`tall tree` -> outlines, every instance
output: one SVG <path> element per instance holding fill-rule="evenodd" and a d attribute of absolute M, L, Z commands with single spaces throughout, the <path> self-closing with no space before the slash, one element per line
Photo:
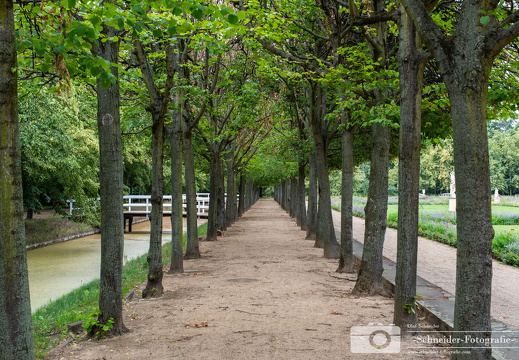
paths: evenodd
<path fill-rule="evenodd" d="M 455 338 L 461 340 L 467 336 L 489 337 L 491 328 L 490 317 L 492 267 L 492 253 L 491 246 L 494 233 L 491 221 L 490 185 L 487 128 L 487 100 L 490 71 L 494 60 L 504 47 L 519 36 L 519 19 L 515 1 L 505 2 L 481 0 L 467 0 L 455 3 L 460 13 L 450 30 L 443 31 L 430 15 L 422 1 L 402 0 L 403 4 L 430 50 L 438 62 L 450 99 L 452 114 L 457 201 L 457 255 L 456 296 L 454 320 Z M 467 351 L 453 352 L 452 359 L 491 359 L 491 348 L 481 343 L 475 344 L 461 341 L 460 347 L 467 347 Z"/>
<path fill-rule="evenodd" d="M 141 41 L 136 40 L 134 45 L 141 72 L 142 79 L 146 86 L 150 99 L 150 103 L 147 109 L 152 114 L 152 159 L 153 169 L 151 203 L 152 203 L 152 209 L 150 215 L 151 226 L 150 235 L 150 243 L 148 255 L 148 279 L 146 287 L 142 293 L 143 297 L 158 297 L 162 295 L 163 291 L 162 279 L 163 277 L 162 264 L 162 237 L 163 215 L 163 194 L 164 150 L 164 132 L 165 120 L 168 108 L 175 70 L 178 67 L 173 63 L 174 53 L 174 47 L 171 45 L 167 45 L 164 50 L 166 59 L 166 67 L 167 77 L 164 88 L 161 91 L 157 86 L 155 77 Z"/>
<path fill-rule="evenodd" d="M 394 311 L 394 324 L 401 327 L 403 333 L 416 328 L 417 323 L 416 310 L 416 284 L 417 268 L 419 185 L 421 135 L 422 91 L 424 66 L 427 55 L 420 51 L 421 42 L 412 21 L 403 8 L 399 25 L 399 52 L 398 56 L 401 94 L 400 113 L 400 131 L 399 168 L 398 245 Z"/>
<path fill-rule="evenodd" d="M 386 229 L 387 215 L 388 181 L 389 162 L 391 135 L 389 124 L 391 115 L 384 114 L 384 108 L 387 103 L 391 88 L 375 87 L 370 98 L 374 117 L 371 126 L 372 140 L 368 197 L 365 209 L 366 215 L 363 252 L 357 281 L 353 293 L 370 295 L 379 294 L 386 295 L 387 291 L 383 285 L 383 259 L 382 255 Z M 379 22 L 374 25 L 375 31 L 374 37 L 365 30 L 364 35 L 371 47 L 372 59 L 375 64 L 374 69 L 378 76 L 375 82 L 383 82 L 385 77 L 384 72 L 389 69 L 388 23 Z M 377 16 L 385 12 L 385 0 L 372 0 L 373 14 Z"/>
<path fill-rule="evenodd" d="M 97 81 L 97 90 L 98 110 L 97 117 L 99 136 L 100 164 L 101 225 L 101 263 L 99 308 L 101 312 L 99 319 L 99 324 L 107 324 L 113 320 L 113 326 L 108 333 L 119 335 L 126 331 L 123 321 L 122 308 L 122 276 L 124 237 L 123 200 L 123 167 L 120 116 L 120 93 L 117 67 L 119 52 L 119 40 L 115 41 L 119 35 L 119 31 L 104 24 L 102 33 L 106 40 L 94 43 L 92 49 L 93 54 L 105 60 L 112 65 L 110 69 L 113 81 L 107 84 L 100 78 Z M 94 333 L 99 329 L 93 329 Z"/>
<path fill-rule="evenodd" d="M 179 89 L 175 89 L 172 101 L 172 122 L 168 124 L 167 129 L 170 141 L 171 167 L 171 174 L 172 178 L 171 183 L 171 227 L 172 231 L 171 240 L 172 244 L 171 263 L 168 273 L 180 273 L 184 272 L 182 243 L 183 233 L 183 210 L 182 187 L 182 124 L 182 96 L 183 92 Z M 178 42 L 177 44 L 177 51 L 174 52 L 174 57 L 173 64 L 176 64 L 175 72 L 180 75 L 180 65 L 186 52 L 182 53 L 178 50 Z"/>
<path fill-rule="evenodd" d="M 0 73 L 0 226 L 0 360 L 34 359 L 34 349 L 26 254 L 21 171 L 21 155 L 18 116 L 17 61 L 14 20 L 13 2 L 9 0 L 1 0 L 0 6 Z"/>
<path fill-rule="evenodd" d="M 342 128 L 342 171 L 341 194 L 341 253 L 337 272 L 346 273 L 354 273 L 353 239 L 353 180 L 354 164 L 353 147 L 354 129 L 350 127 L 347 114 L 343 114 L 341 118 Z"/>

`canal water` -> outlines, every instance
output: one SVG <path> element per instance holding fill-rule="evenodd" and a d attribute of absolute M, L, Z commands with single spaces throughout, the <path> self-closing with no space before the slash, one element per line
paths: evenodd
<path fill-rule="evenodd" d="M 47 303 L 95 279 L 100 277 L 100 233 L 73 240 L 28 251 L 28 261 L 31 307 L 33 312 Z M 125 262 L 148 252 L 149 246 L 149 220 L 133 225 L 132 233 L 125 233 L 124 248 L 124 254 Z M 164 218 L 164 225 L 163 244 L 171 240 L 170 218 Z"/>

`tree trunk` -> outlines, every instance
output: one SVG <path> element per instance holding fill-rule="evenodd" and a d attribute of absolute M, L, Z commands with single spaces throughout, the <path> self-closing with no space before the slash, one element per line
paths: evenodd
<path fill-rule="evenodd" d="M 421 43 L 413 23 L 406 11 L 402 9 L 400 28 L 400 46 L 398 55 L 401 93 L 399 158 L 398 237 L 394 315 L 394 324 L 400 327 L 402 334 L 411 333 L 417 328 L 416 303 L 417 252 L 418 244 L 418 233 L 420 150 L 423 75 L 425 62 L 419 51 L 418 47 Z"/>
<path fill-rule="evenodd" d="M 316 169 L 318 180 L 319 200 L 317 214 L 317 220 L 316 247 L 324 247 L 324 258 L 340 258 L 340 253 L 334 230 L 331 203 L 331 199 L 327 155 L 326 132 L 324 114 L 325 99 L 326 97 L 325 93 L 318 83 L 313 85 L 311 120 L 312 132 L 315 147 L 316 165 Z"/>
<path fill-rule="evenodd" d="M 17 72 L 12 70 L 17 68 L 17 60 L 14 21 L 13 5 L 12 1 L 8 0 L 0 3 L 0 163 L 0 320 L 0 358 L 7 360 L 27 360 L 34 359 L 34 347 L 26 252 L 21 167 L 21 158 L 18 111 Z"/>
<path fill-rule="evenodd" d="M 229 227 L 236 221 L 237 217 L 237 198 L 236 179 L 234 169 L 235 156 L 234 152 L 234 148 L 232 148 L 227 155 L 226 166 L 227 164 L 227 192 L 226 215 L 226 226 Z"/>
<path fill-rule="evenodd" d="M 192 132 L 188 128 L 188 124 L 186 124 L 183 132 L 184 156 L 186 194 L 187 230 L 187 244 L 184 259 L 193 259 L 200 258 L 198 235 L 197 218 L 195 172 L 194 157 L 194 153 L 192 139 Z"/>
<path fill-rule="evenodd" d="M 245 209 L 245 185 L 246 179 L 244 175 L 242 174 L 241 176 L 240 174 L 239 191 L 238 214 L 239 218 L 240 217 L 244 214 L 246 210 Z"/>
<path fill-rule="evenodd" d="M 111 318 L 114 322 L 113 328 L 108 333 L 115 335 L 122 334 L 126 329 L 123 324 L 122 307 L 122 276 L 124 237 L 123 200 L 123 165 L 119 105 L 120 96 L 118 78 L 118 70 L 115 66 L 110 69 L 117 81 L 106 89 L 99 78 L 97 82 L 98 113 L 97 115 L 99 134 L 100 162 L 101 227 L 101 265 L 99 306 L 101 313 L 99 320 L 100 324 L 107 324 Z M 99 56 L 115 65 L 118 61 L 119 43 L 108 40 L 94 45 L 92 50 L 94 55 Z M 116 30 L 105 25 L 104 29 L 105 35 L 109 38 L 116 36 Z"/>
<path fill-rule="evenodd" d="M 220 155 L 216 145 L 213 144 L 213 149 L 211 149 L 210 174 L 210 199 L 208 213 L 208 224 L 206 241 L 216 241 L 220 229 L 218 221 L 218 212 L 221 193 L 218 188 L 221 184 L 219 178 L 223 176 L 222 171 Z"/>
<path fill-rule="evenodd" d="M 226 217 L 225 209 L 226 211 L 225 196 L 225 187 L 224 166 L 221 152 L 219 149 L 218 156 L 218 171 L 216 181 L 217 181 L 216 185 L 217 197 L 216 202 L 217 210 L 217 224 L 218 230 L 223 231 L 227 230 L 226 229 L 225 219 Z"/>
<path fill-rule="evenodd" d="M 388 295 L 388 291 L 384 288 L 382 275 L 383 271 L 383 260 L 382 255 L 386 229 L 387 217 L 388 179 L 390 133 L 389 128 L 384 126 L 379 123 L 373 123 L 372 128 L 372 146 L 371 157 L 370 178 L 367 203 L 365 209 L 366 218 L 365 223 L 365 230 L 363 254 L 359 270 L 358 279 L 352 293 L 362 295 Z"/>
<path fill-rule="evenodd" d="M 171 196 L 172 196 L 171 224 L 172 234 L 171 239 L 172 243 L 171 264 L 168 273 L 171 274 L 184 272 L 183 263 L 183 253 L 182 249 L 183 227 L 182 190 L 182 150 L 181 113 L 181 109 L 175 109 L 172 124 L 169 132 L 170 140 L 172 188 Z M 181 94 L 175 94 L 176 104 L 180 103 L 179 98 Z"/>
<path fill-rule="evenodd" d="M 353 192 L 353 174 L 354 170 L 353 143 L 353 134 L 352 129 L 348 129 L 344 128 L 342 135 L 342 172 L 341 195 L 341 254 L 338 269 L 335 271 L 342 273 L 354 273 L 353 243 Z M 347 117 L 343 116 L 342 122 L 345 127 L 347 124 Z"/>
<path fill-rule="evenodd" d="M 317 218 L 317 179 L 316 166 L 315 153 L 310 154 L 309 169 L 309 176 L 308 199 L 307 224 L 307 232 L 306 239 L 311 240 L 316 240 Z"/>
<path fill-rule="evenodd" d="M 466 335 L 490 338 L 491 323 L 490 318 L 492 267 L 492 241 L 494 234 L 491 219 L 491 197 L 486 116 L 488 80 L 491 64 L 485 64 L 482 60 L 468 64 L 458 59 L 458 69 L 453 69 L 452 74 L 445 75 L 445 81 L 451 103 L 453 128 L 455 175 L 456 180 L 457 246 L 456 299 L 455 305 L 454 324 L 456 335 L 462 338 Z M 454 359 L 490 359 L 491 350 L 478 343 L 482 347 L 470 349 L 470 354 L 453 354 Z M 473 344 L 463 343 L 463 346 L 474 347 Z"/>
<path fill-rule="evenodd" d="M 300 162 L 298 170 L 298 215 L 299 225 L 302 231 L 307 231 L 307 212 L 306 208 L 305 185 L 305 163 Z"/>
<path fill-rule="evenodd" d="M 296 219 L 296 223 L 298 226 L 300 225 L 298 221 L 298 214 L 299 208 L 298 210 L 299 199 L 298 182 L 296 177 L 294 176 L 289 180 L 290 182 L 291 196 L 291 204 L 290 213 L 291 217 L 295 218 Z"/>
<path fill-rule="evenodd" d="M 152 143 L 152 188 L 151 201 L 152 207 L 150 215 L 150 244 L 147 258 L 148 266 L 147 284 L 142 293 L 142 298 L 153 297 L 160 297 L 163 292 L 162 277 L 163 279 L 162 254 L 162 238 L 163 216 L 163 188 L 164 142 L 164 118 L 160 113 L 160 108 L 153 110 Z"/>

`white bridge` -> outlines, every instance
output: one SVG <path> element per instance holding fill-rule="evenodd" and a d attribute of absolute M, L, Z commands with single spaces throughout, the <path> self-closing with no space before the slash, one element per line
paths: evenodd
<path fill-rule="evenodd" d="M 147 217 L 151 212 L 152 205 L 151 202 L 151 195 L 128 195 L 123 197 L 123 209 L 125 225 L 126 227 L 126 219 L 128 219 L 128 224 L 129 232 L 133 231 L 132 230 L 133 217 Z M 209 193 L 197 193 L 196 197 L 197 217 L 208 217 L 209 201 Z M 171 209 L 172 205 L 171 200 L 171 195 L 163 195 L 163 216 L 171 216 Z M 187 202 L 185 193 L 182 196 L 183 202 L 182 206 L 183 210 L 183 215 L 186 215 Z M 68 200 L 69 208 L 69 215 L 74 211 L 74 200 Z"/>
<path fill-rule="evenodd" d="M 124 200 L 123 205 L 125 214 L 132 214 L 135 216 L 146 216 L 150 214 L 152 206 L 151 201 L 151 195 L 129 195 L 123 197 Z M 196 193 L 197 215 L 199 217 L 208 217 L 209 201 L 209 193 Z M 163 195 L 163 211 L 164 215 L 169 216 L 171 215 L 171 195 Z M 184 216 L 186 213 L 187 203 L 185 194 L 182 195 L 183 202 L 182 206 Z"/>

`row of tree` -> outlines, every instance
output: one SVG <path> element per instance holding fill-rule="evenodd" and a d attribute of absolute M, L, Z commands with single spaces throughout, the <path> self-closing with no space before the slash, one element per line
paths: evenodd
<path fill-rule="evenodd" d="M 288 94 L 299 92 L 301 98 L 295 119 L 304 118 L 316 161 L 314 166 L 317 176 L 319 197 L 316 234 L 318 246 L 323 245 L 325 257 L 338 257 L 338 250 L 330 215 L 327 151 L 339 128 L 342 134 L 343 208 L 340 271 L 351 271 L 351 207 L 353 168 L 357 147 L 353 146 L 355 140 L 361 141 L 365 128 L 371 129 L 370 178 L 366 210 L 366 225 L 363 256 L 354 292 L 366 294 L 386 293 L 382 283 L 382 252 L 386 223 L 389 160 L 392 153 L 392 130 L 399 127 L 399 230 L 394 322 L 405 331 L 416 325 L 416 260 L 418 203 L 421 135 L 437 140 L 452 122 L 454 163 L 458 198 L 458 245 L 455 317 L 455 333 L 462 337 L 480 332 L 490 337 L 490 289 L 492 270 L 491 242 L 493 235 L 490 212 L 490 181 L 487 128 L 488 110 L 500 102 L 511 99 L 506 89 L 506 78 L 515 77 L 506 71 L 514 47 L 504 48 L 519 36 L 516 2 L 454 1 L 407 1 L 394 2 L 372 1 L 246 2 L 260 14 L 252 20 L 255 37 L 267 50 L 286 61 L 283 70 L 291 69 L 292 74 L 284 76 L 298 85 L 287 84 Z M 297 178 L 283 182 L 274 195 L 302 221 L 301 173 Z M 490 359 L 490 348 L 481 347 L 453 354 L 454 359 Z M 313 221 L 313 182 L 310 174 L 308 221 Z M 498 82 L 490 76 L 494 64 L 503 77 Z M 268 32 L 269 28 L 279 29 L 277 33 Z"/>

